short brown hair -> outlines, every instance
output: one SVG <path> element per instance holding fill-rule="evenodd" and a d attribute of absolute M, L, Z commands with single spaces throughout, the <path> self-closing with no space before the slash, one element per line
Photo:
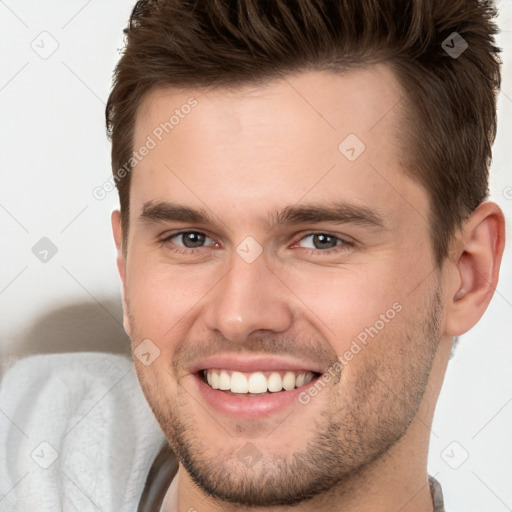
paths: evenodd
<path fill-rule="evenodd" d="M 409 155 L 410 175 L 424 186 L 430 197 L 430 227 L 433 250 L 437 263 L 441 264 L 448 253 L 450 240 L 458 227 L 487 196 L 491 147 L 496 133 L 496 96 L 501 82 L 499 52 L 494 43 L 496 10 L 492 2 L 472 0 L 160 0 L 138 2 L 133 9 L 126 33 L 126 46 L 115 70 L 113 86 L 106 108 L 107 130 L 112 142 L 112 168 L 114 175 L 129 162 L 133 152 L 134 123 L 137 110 L 147 92 L 160 87 L 211 87 L 244 85 L 280 77 L 303 70 L 342 71 L 384 62 L 391 66 L 406 93 L 405 112 L 408 129 L 404 127 L 404 152 Z M 130 173 L 123 172 L 123 179 L 116 179 L 121 205 L 123 231 L 126 236 L 128 225 Z M 447 50 L 454 46 L 453 32 L 466 49 L 457 58 Z"/>

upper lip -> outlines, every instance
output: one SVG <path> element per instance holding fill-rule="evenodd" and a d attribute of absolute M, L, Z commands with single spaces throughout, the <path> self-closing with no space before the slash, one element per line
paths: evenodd
<path fill-rule="evenodd" d="M 189 370 L 193 373 L 212 368 L 247 372 L 281 370 L 303 370 L 318 373 L 322 373 L 323 370 L 316 363 L 309 361 L 303 361 L 289 357 L 284 358 L 280 357 L 256 356 L 251 357 L 236 355 L 216 355 L 201 360 L 194 364 Z"/>

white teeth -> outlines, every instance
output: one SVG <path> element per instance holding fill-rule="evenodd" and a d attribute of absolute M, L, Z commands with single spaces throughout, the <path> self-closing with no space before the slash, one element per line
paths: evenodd
<path fill-rule="evenodd" d="M 218 383 L 219 379 L 219 377 L 218 373 L 214 372 L 211 377 L 211 387 L 214 389 L 218 389 L 219 387 Z"/>
<path fill-rule="evenodd" d="M 234 371 L 231 376 L 231 384 L 230 388 L 233 393 L 248 393 L 248 382 L 246 377 L 240 372 Z"/>
<path fill-rule="evenodd" d="M 283 388 L 286 390 L 291 390 L 295 388 L 295 376 L 293 372 L 287 372 L 284 377 L 283 380 Z"/>
<path fill-rule="evenodd" d="M 268 391 L 273 392 L 278 392 L 282 390 L 283 389 L 282 380 L 280 374 L 276 372 L 272 372 L 269 377 L 267 383 Z"/>
<path fill-rule="evenodd" d="M 252 373 L 249 378 L 248 385 L 248 391 L 251 393 L 263 393 L 267 391 L 267 380 L 264 375 L 260 372 Z"/>
<path fill-rule="evenodd" d="M 276 371 L 267 373 L 268 377 L 260 371 L 249 373 L 244 373 L 237 371 L 230 372 L 226 370 L 221 370 L 209 369 L 204 371 L 207 383 L 214 389 L 245 394 L 249 393 L 258 394 L 268 392 L 279 392 L 283 390 L 289 391 L 309 383 L 314 377 L 313 372 L 305 372 L 297 373 L 293 371 L 287 371 L 283 374 Z"/>
<path fill-rule="evenodd" d="M 222 390 L 229 390 L 231 385 L 231 379 L 228 373 L 224 370 L 223 369 L 220 373 L 219 378 L 219 389 Z"/>

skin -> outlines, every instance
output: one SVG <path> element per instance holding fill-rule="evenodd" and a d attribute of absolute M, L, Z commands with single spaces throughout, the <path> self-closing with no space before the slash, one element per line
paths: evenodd
<path fill-rule="evenodd" d="M 400 150 L 402 91 L 390 70 L 384 65 L 337 75 L 326 72 L 301 73 L 262 85 L 210 91 L 160 89 L 148 94 L 138 112 L 134 147 L 139 148 L 153 129 L 194 96 L 198 104 L 137 166 L 132 175 L 128 243 L 123 247 L 119 212 L 113 212 L 112 222 L 124 295 L 125 327 L 135 346 L 149 338 L 161 353 L 148 367 L 134 359 L 141 386 L 172 447 L 181 456 L 180 470 L 165 501 L 166 511 L 200 511 L 269 510 L 420 511 L 433 510 L 426 473 L 430 427 L 449 357 L 453 337 L 468 331 L 484 313 L 496 286 L 504 241 L 504 219 L 499 207 L 489 201 L 480 205 L 457 233 L 448 259 L 438 269 L 431 247 L 428 222 L 429 202 L 425 189 L 406 175 Z M 252 421 L 220 415 L 198 394 L 189 366 L 206 355 L 221 354 L 271 355 L 275 353 L 312 360 L 324 373 L 349 349 L 353 340 L 397 302 L 402 308 L 312 401 Z M 268 219 L 275 211 L 291 206 L 324 206 L 338 200 L 378 212 L 382 226 L 324 220 L 269 226 Z M 210 213 L 213 223 L 146 220 L 142 216 L 144 205 L 168 201 Z M 353 163 L 341 155 L 337 145 L 352 132 L 367 148 Z M 249 235 L 264 249 L 252 264 L 241 258 L 235 248 Z M 182 236 L 160 241 L 180 231 L 204 232 L 208 237 L 202 247 L 185 249 Z M 250 441 L 262 458 L 248 469 L 236 455 Z M 310 234 L 332 234 L 333 247 L 316 248 Z"/>

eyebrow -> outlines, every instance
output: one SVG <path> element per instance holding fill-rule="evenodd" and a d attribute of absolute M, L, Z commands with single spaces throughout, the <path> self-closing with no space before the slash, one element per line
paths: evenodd
<path fill-rule="evenodd" d="M 272 228 L 276 226 L 287 224 L 298 224 L 327 222 L 340 223 L 347 223 L 370 227 L 385 227 L 384 217 L 377 210 L 362 206 L 343 202 L 331 202 L 325 205 L 307 205 L 299 206 L 295 205 L 286 207 L 282 210 L 275 213 L 269 216 L 269 223 Z"/>
<path fill-rule="evenodd" d="M 269 229 L 284 225 L 290 225 L 327 222 L 352 224 L 367 227 L 385 227 L 386 223 L 382 214 L 376 210 L 367 207 L 344 202 L 331 202 L 325 205 L 292 205 L 269 214 L 267 220 Z M 157 202 L 149 201 L 144 203 L 142 213 L 140 217 L 143 221 L 152 223 L 169 222 L 176 222 L 211 225 L 220 224 L 206 209 L 197 209 L 171 202 Z"/>

